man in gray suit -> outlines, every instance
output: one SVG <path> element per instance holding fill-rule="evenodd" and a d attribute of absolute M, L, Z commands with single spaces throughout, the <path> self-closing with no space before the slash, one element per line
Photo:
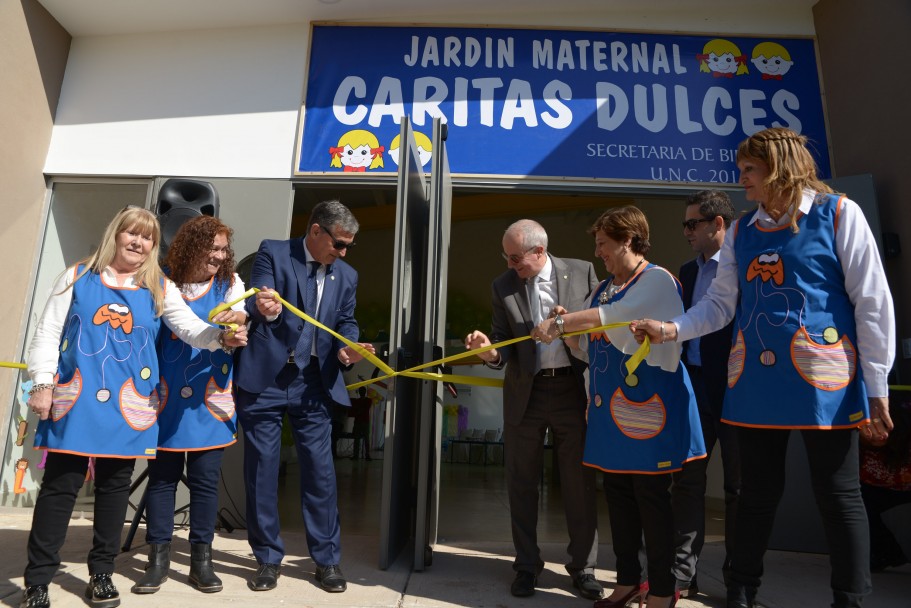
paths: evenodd
<path fill-rule="evenodd" d="M 599 599 L 604 591 L 593 575 L 598 547 L 594 478 L 594 470 L 581 465 L 586 428 L 585 417 L 586 397 L 583 374 L 586 364 L 571 355 L 568 347 L 560 339 L 549 345 L 539 344 L 529 340 L 479 354 L 487 365 L 496 369 L 506 366 L 503 393 L 504 415 L 504 451 L 513 540 L 516 552 L 513 568 L 517 574 L 510 590 L 515 597 L 534 595 L 538 575 L 544 568 L 537 542 L 538 488 L 543 462 L 545 432 L 551 428 L 570 540 L 568 547 L 569 562 L 566 566 L 575 588 L 587 599 Z M 547 234 L 541 225 L 531 220 L 521 220 L 509 226 L 502 239 L 503 255 L 510 269 L 494 280 L 492 287 L 493 319 L 491 337 L 477 330 L 466 336 L 466 348 L 474 349 L 517 337 L 528 336 L 537 323 L 551 315 L 584 308 L 587 297 L 598 283 L 592 263 L 577 260 L 556 258 L 547 253 Z"/>

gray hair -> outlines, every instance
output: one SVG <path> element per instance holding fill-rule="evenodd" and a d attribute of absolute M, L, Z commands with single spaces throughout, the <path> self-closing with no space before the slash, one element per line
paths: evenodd
<path fill-rule="evenodd" d="M 331 229 L 337 227 L 343 231 L 352 235 L 356 234 L 359 229 L 359 223 L 349 209 L 343 204 L 337 200 L 322 201 L 316 205 L 311 212 L 308 224 L 309 227 L 315 224 Z"/>
<path fill-rule="evenodd" d="M 523 219 L 515 222 L 506 229 L 505 234 L 511 234 L 519 237 L 524 247 L 527 248 L 541 246 L 546 252 L 548 247 L 548 237 L 546 231 L 538 222 L 528 219 Z"/>

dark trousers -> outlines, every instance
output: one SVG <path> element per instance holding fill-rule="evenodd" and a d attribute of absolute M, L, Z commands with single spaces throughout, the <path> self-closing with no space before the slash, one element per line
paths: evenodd
<path fill-rule="evenodd" d="M 868 525 L 860 490 L 859 473 L 858 431 L 850 430 L 800 430 L 807 454 L 812 487 L 829 545 L 832 589 L 835 607 L 861 606 L 863 597 L 871 591 Z M 742 467 L 742 487 L 730 574 L 730 582 L 758 588 L 763 571 L 763 559 L 772 530 L 777 507 L 785 487 L 785 467 L 789 430 L 738 427 Z"/>
<path fill-rule="evenodd" d="M 147 530 L 146 539 L 149 544 L 161 544 L 171 542 L 174 524 L 175 494 L 186 464 L 188 485 L 190 492 L 190 524 L 189 543 L 194 544 L 212 544 L 218 505 L 218 485 L 224 448 L 186 452 L 158 450 L 156 459 L 150 461 L 147 491 L 146 514 Z"/>
<path fill-rule="evenodd" d="M 554 438 L 554 455 L 560 475 L 560 488 L 570 540 L 567 549 L 569 560 L 566 569 L 571 573 L 582 571 L 594 573 L 598 547 L 594 470 L 582 465 L 586 426 L 584 416 L 585 395 L 577 379 L 571 376 L 548 378 L 536 377 L 525 414 L 520 425 L 506 424 L 504 428 L 504 455 L 512 532 L 516 555 L 512 569 L 539 574 L 544 566 L 537 540 L 539 486 L 543 464 L 545 432 L 550 428 Z"/>
<path fill-rule="evenodd" d="M 725 567 L 729 561 L 732 552 L 738 501 L 740 493 L 740 459 L 736 428 L 721 422 L 724 387 L 707 387 L 701 366 L 687 366 L 698 405 L 707 457 L 685 463 L 681 471 L 673 474 L 673 483 L 671 491 L 674 516 L 676 553 L 674 573 L 678 581 L 689 582 L 695 576 L 698 559 L 704 546 L 705 530 L 705 509 L 706 471 L 716 443 L 720 444 L 723 469 L 723 482 L 725 506 Z"/>
<path fill-rule="evenodd" d="M 641 582 L 643 570 L 639 557 L 644 535 L 650 593 L 659 597 L 673 596 L 675 589 L 675 580 L 672 570 L 674 563 L 674 531 L 670 492 L 671 474 L 650 475 L 619 473 L 604 473 L 604 487 L 607 500 L 614 551 L 616 556 L 617 584 L 623 586 L 635 586 Z"/>
<path fill-rule="evenodd" d="M 301 371 L 293 364 L 286 365 L 275 385 L 256 395 L 239 388 L 237 396 L 238 417 L 244 434 L 244 474 L 246 494 L 246 519 L 248 527 L 248 540 L 259 564 L 280 564 L 284 556 L 284 546 L 280 534 L 278 507 L 278 480 L 280 460 L 282 421 L 287 412 L 299 460 L 301 506 L 310 556 L 317 565 L 323 566 L 339 564 L 341 555 L 336 479 L 331 447 L 331 403 L 323 388 L 318 366 L 314 360 Z"/>
<path fill-rule="evenodd" d="M 43 480 L 34 508 L 32 526 L 28 539 L 27 552 L 28 562 L 24 574 L 25 586 L 50 584 L 60 564 L 59 552 L 63 545 L 78 493 L 86 479 L 89 457 L 54 452 L 50 452 L 47 457 Z M 125 522 L 132 474 L 135 460 L 130 458 L 95 458 L 93 544 L 87 559 L 89 575 L 114 573 L 114 559 L 120 551 L 122 530 Z"/>

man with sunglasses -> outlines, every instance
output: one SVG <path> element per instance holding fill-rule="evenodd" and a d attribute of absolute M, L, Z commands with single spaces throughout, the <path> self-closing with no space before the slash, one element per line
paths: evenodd
<path fill-rule="evenodd" d="M 683 360 L 689 373 L 697 400 L 708 457 L 686 463 L 681 471 L 673 475 L 672 498 L 676 535 L 676 560 L 674 571 L 682 597 L 692 597 L 698 593 L 696 565 L 704 543 L 706 471 L 716 441 L 720 443 L 724 474 L 726 570 L 732 546 L 737 504 L 740 491 L 739 452 L 734 428 L 721 422 L 722 407 L 727 381 L 727 363 L 732 340 L 732 323 L 721 330 L 684 343 Z M 680 268 L 679 275 L 683 290 L 683 306 L 688 309 L 703 298 L 716 274 L 720 249 L 735 212 L 727 193 L 715 190 L 705 190 L 694 193 L 686 199 L 683 233 L 697 256 Z"/>
<path fill-rule="evenodd" d="M 478 354 L 491 368 L 505 370 L 503 396 L 505 468 L 513 539 L 516 552 L 513 568 L 516 573 L 511 588 L 512 596 L 525 597 L 534 595 L 538 577 L 544 566 L 537 541 L 538 489 L 543 462 L 545 433 L 549 427 L 554 440 L 554 460 L 559 468 L 560 488 L 569 530 L 568 563 L 566 567 L 575 588 L 585 599 L 600 599 L 604 591 L 594 574 L 598 545 L 594 470 L 581 464 L 585 439 L 585 363 L 571 355 L 569 347 L 560 339 L 547 346 L 527 340 Z M 553 314 L 581 310 L 598 282 L 593 265 L 580 260 L 560 258 L 547 254 L 548 238 L 543 226 L 531 220 L 520 220 L 507 228 L 502 240 L 503 255 L 509 269 L 494 280 L 492 288 L 493 319 L 491 337 L 475 330 L 466 337 L 466 348 L 474 349 L 510 339 L 528 336 L 536 325 Z"/>
<path fill-rule="evenodd" d="M 353 246 L 359 226 L 351 211 L 337 200 L 318 203 L 311 212 L 304 238 L 263 241 L 254 260 L 251 283 L 262 290 L 246 302 L 246 309 L 251 322 L 249 333 L 257 337 L 239 352 L 235 372 L 238 417 L 244 434 L 244 469 L 248 539 L 259 567 L 247 584 L 254 592 L 275 589 L 285 551 L 279 530 L 278 489 L 282 422 L 287 414 L 301 463 L 300 478 L 302 510 L 309 552 L 316 567 L 316 582 L 327 592 L 344 592 L 347 585 L 340 567 L 340 530 L 335 472 L 331 448 L 331 422 L 333 405 L 351 406 L 341 371 L 363 357 L 338 339 L 284 309 L 276 294 L 347 339 L 357 341 L 359 332 L 354 313 L 358 273 L 342 259 Z M 361 343 L 371 353 L 373 345 Z"/>

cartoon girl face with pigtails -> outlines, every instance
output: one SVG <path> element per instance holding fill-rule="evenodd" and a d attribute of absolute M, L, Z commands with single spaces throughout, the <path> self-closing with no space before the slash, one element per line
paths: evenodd
<path fill-rule="evenodd" d="M 762 80 L 781 80 L 782 78 L 794 64 L 789 53 L 786 48 L 777 43 L 771 42 L 763 42 L 756 46 L 753 51 L 751 61 L 757 69 L 762 75 Z"/>
<path fill-rule="evenodd" d="M 378 138 L 367 130 L 353 130 L 346 133 L 340 138 L 336 147 L 331 147 L 329 151 L 332 157 L 330 165 L 336 168 L 344 167 L 344 172 L 365 172 L 367 168 L 374 169 L 383 167 L 383 155 L 385 148 L 379 145 Z"/>
<path fill-rule="evenodd" d="M 432 156 L 432 144 L 430 138 L 418 131 L 414 131 L 413 134 L 417 148 L 419 160 L 422 166 L 426 166 Z M 400 135 L 396 135 L 390 144 L 389 149 L 389 155 L 396 165 L 400 165 Z"/>
<path fill-rule="evenodd" d="M 748 73 L 747 58 L 734 43 L 723 39 L 714 39 L 705 44 L 702 54 L 698 54 L 697 58 L 700 62 L 700 72 L 712 72 L 714 77 L 732 78 L 735 74 L 740 75 Z"/>

